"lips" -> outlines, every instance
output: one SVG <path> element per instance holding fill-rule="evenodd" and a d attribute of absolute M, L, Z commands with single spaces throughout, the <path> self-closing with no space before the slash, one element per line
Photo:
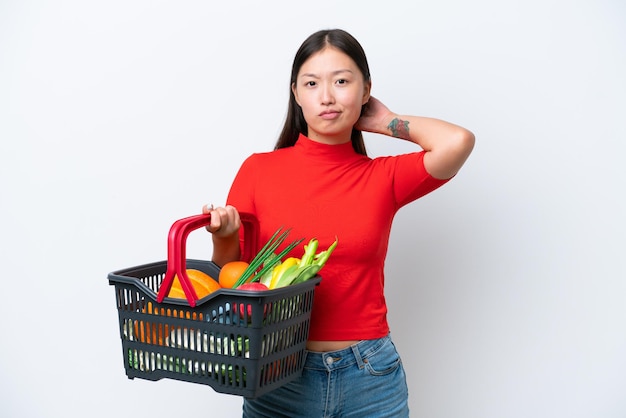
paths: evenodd
<path fill-rule="evenodd" d="M 333 119 L 337 118 L 340 114 L 340 112 L 331 110 L 327 110 L 323 112 L 318 115 L 323 119 Z"/>

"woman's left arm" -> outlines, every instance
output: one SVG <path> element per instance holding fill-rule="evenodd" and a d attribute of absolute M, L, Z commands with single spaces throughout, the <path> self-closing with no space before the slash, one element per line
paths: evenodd
<path fill-rule="evenodd" d="M 420 146 L 426 153 L 424 157 L 424 165 L 429 174 L 438 179 L 447 179 L 453 177 L 460 169 L 470 154 L 474 146 L 475 138 L 473 133 L 464 128 L 442 120 L 426 117 L 403 115 L 399 115 L 391 111 L 381 102 L 371 96 L 365 110 L 354 128 L 363 131 L 377 133 L 410 141 Z"/>

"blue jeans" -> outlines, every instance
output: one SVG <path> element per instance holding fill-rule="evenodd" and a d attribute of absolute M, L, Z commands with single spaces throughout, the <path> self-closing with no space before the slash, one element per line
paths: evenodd
<path fill-rule="evenodd" d="M 372 418 L 387 417 L 400 418 L 409 417 L 406 377 L 400 358 L 390 336 L 378 339 L 362 341 L 348 348 L 337 351 L 324 353 L 307 352 L 304 369 L 301 377 L 285 385 L 255 399 L 244 399 L 243 418 L 280 418 L 328 418 L 333 417 Z"/>

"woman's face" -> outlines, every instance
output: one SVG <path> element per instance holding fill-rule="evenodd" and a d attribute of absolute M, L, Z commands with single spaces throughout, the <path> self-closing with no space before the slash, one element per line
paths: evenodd
<path fill-rule="evenodd" d="M 313 55 L 302 65 L 292 88 L 296 101 L 302 109 L 308 128 L 307 136 L 311 139 L 322 143 L 333 144 L 345 143 L 350 141 L 352 129 L 360 116 L 362 106 L 369 100 L 370 88 L 370 83 L 365 81 L 362 73 L 350 57 L 337 49 L 332 47 L 328 47 Z"/>

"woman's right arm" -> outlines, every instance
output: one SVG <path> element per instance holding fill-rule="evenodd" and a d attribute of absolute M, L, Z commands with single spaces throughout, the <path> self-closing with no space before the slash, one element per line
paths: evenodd
<path fill-rule="evenodd" d="M 228 205 L 221 207 L 214 208 L 205 204 L 202 209 L 203 214 L 211 213 L 211 223 L 205 228 L 212 234 L 213 246 L 213 252 L 212 261 L 216 264 L 221 267 L 228 262 L 240 259 L 241 253 L 239 235 L 239 231 L 241 224 L 239 213 L 235 207 Z"/>

